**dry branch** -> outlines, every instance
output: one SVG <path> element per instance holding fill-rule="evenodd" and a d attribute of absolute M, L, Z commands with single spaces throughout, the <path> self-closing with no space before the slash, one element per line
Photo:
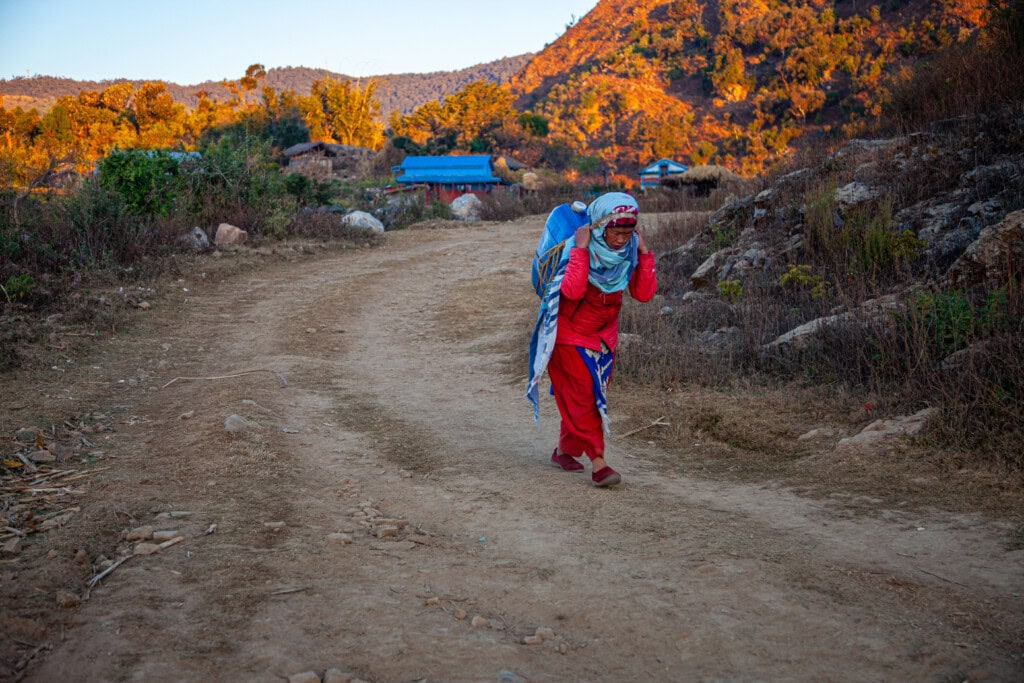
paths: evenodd
<path fill-rule="evenodd" d="M 267 369 L 255 369 L 222 376 L 198 377 L 175 377 L 160 388 L 166 388 L 178 380 L 218 380 L 238 377 L 261 372 L 269 372 L 276 375 L 282 383 L 282 386 L 288 386 L 288 383 L 282 374 L 276 371 Z"/>
<path fill-rule="evenodd" d="M 640 427 L 620 435 L 620 438 L 624 438 L 632 435 L 655 426 L 670 426 L 670 423 L 664 422 L 664 416 L 661 416 L 654 421 L 650 424 Z"/>
<path fill-rule="evenodd" d="M 103 571 L 90 579 L 87 588 L 83 597 L 84 600 L 88 600 L 92 589 L 101 581 L 121 565 L 133 557 L 133 555 L 128 555 L 121 558 Z"/>

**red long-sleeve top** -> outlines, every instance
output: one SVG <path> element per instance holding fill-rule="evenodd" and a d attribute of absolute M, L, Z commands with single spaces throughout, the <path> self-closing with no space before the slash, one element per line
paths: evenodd
<path fill-rule="evenodd" d="M 605 293 L 589 282 L 589 251 L 585 248 L 576 247 L 571 249 L 561 287 L 556 343 L 579 346 L 597 351 L 601 351 L 601 341 L 614 353 L 618 343 L 619 314 L 621 310 L 623 292 Z M 649 252 L 645 254 L 638 254 L 638 263 L 630 278 L 628 289 L 634 299 L 641 302 L 647 302 L 655 295 L 657 285 L 654 254 Z"/>

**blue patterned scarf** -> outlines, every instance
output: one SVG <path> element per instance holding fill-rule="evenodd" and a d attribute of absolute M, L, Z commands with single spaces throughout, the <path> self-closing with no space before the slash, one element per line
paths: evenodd
<path fill-rule="evenodd" d="M 612 250 L 604 241 L 604 229 L 622 218 L 637 218 L 639 210 L 636 201 L 632 196 L 624 193 L 608 193 L 598 198 L 588 206 L 588 215 L 593 228 L 588 248 L 590 255 L 590 274 L 587 280 L 603 291 L 609 293 L 625 290 L 638 259 L 638 238 L 635 233 L 621 250 Z M 539 382 L 546 369 L 555 345 L 561 285 L 571 250 L 575 245 L 574 237 L 570 237 L 563 248 L 558 266 L 543 295 L 529 349 L 529 375 L 526 396 L 533 406 L 534 419 L 539 422 Z M 607 384 L 607 373 L 603 381 L 595 380 L 595 399 L 601 412 L 603 425 L 608 429 L 607 409 L 603 389 Z M 612 353 L 610 353 L 604 369 L 610 374 Z M 590 373 L 595 377 L 593 367 Z"/>

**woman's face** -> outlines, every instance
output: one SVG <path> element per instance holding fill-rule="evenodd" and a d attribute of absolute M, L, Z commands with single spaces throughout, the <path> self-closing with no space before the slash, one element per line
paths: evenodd
<path fill-rule="evenodd" d="M 635 227 L 620 227 L 609 227 L 605 229 L 604 236 L 604 240 L 608 247 L 614 250 L 618 250 L 624 247 L 629 241 L 635 231 Z"/>

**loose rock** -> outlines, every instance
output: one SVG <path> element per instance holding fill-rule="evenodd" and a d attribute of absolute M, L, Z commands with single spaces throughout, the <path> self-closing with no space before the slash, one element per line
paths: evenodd
<path fill-rule="evenodd" d="M 327 542 L 336 545 L 347 545 L 352 543 L 352 537 L 346 533 L 332 533 L 327 535 Z"/>
<path fill-rule="evenodd" d="M 57 460 L 56 456 L 47 449 L 34 451 L 27 456 L 31 461 L 42 463 L 51 463 Z"/>
<path fill-rule="evenodd" d="M 36 442 L 37 429 L 29 428 L 21 428 L 16 431 L 15 438 L 18 442 L 27 444 Z"/>
<path fill-rule="evenodd" d="M 472 619 L 470 623 L 473 628 L 488 628 L 490 624 L 489 620 L 479 615 L 475 615 Z"/>
<path fill-rule="evenodd" d="M 240 245 L 245 244 L 248 237 L 248 233 L 235 226 L 225 223 L 221 223 L 218 227 L 215 234 L 214 242 L 217 246 Z"/>
<path fill-rule="evenodd" d="M 56 593 L 56 602 L 59 607 L 67 609 L 75 608 L 81 605 L 81 598 L 77 595 L 63 590 Z"/>
<path fill-rule="evenodd" d="M 331 668 L 326 671 L 323 679 L 323 683 L 353 683 L 353 675 L 335 668 Z"/>
<path fill-rule="evenodd" d="M 554 639 L 555 635 L 554 631 L 548 627 L 538 627 L 535 632 L 535 635 L 539 638 L 543 640 L 550 640 Z"/>
<path fill-rule="evenodd" d="M 224 429 L 229 432 L 238 433 L 248 431 L 253 426 L 250 422 L 241 416 L 236 414 L 232 414 L 225 419 L 224 424 Z"/>
<path fill-rule="evenodd" d="M 321 679 L 317 673 L 310 671 L 290 675 L 288 678 L 288 683 L 320 683 Z"/>
<path fill-rule="evenodd" d="M 132 542 L 151 539 L 154 533 L 154 528 L 148 525 L 139 527 L 128 532 L 126 539 L 127 541 Z"/>

